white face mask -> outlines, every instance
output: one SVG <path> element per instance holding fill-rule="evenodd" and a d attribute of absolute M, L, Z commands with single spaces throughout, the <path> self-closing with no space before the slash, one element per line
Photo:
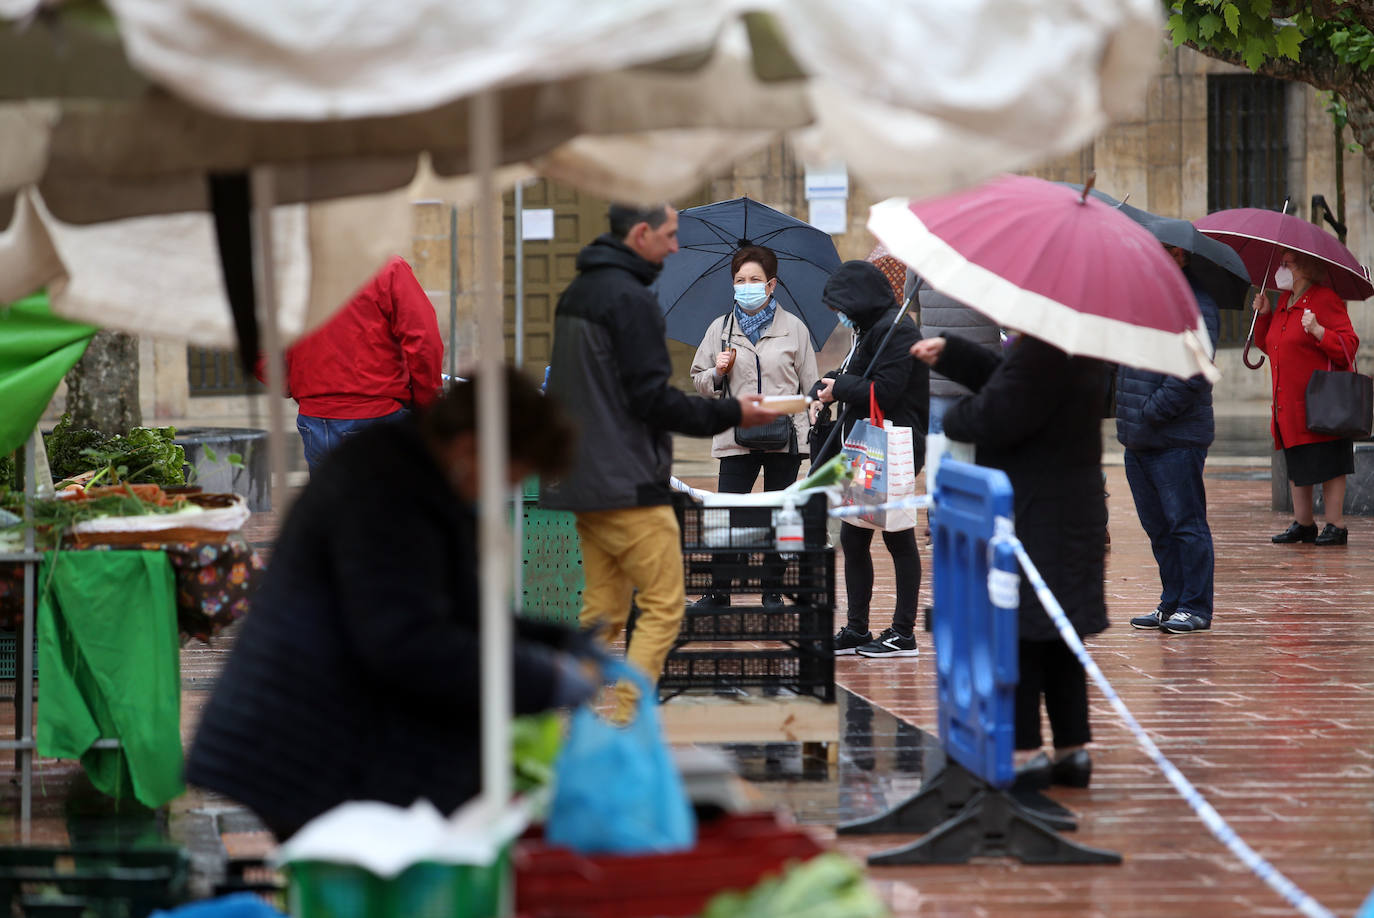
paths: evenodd
<path fill-rule="evenodd" d="M 1291 270 L 1285 266 L 1280 266 L 1275 272 L 1275 284 L 1279 289 L 1289 291 L 1293 290 L 1294 276 Z"/>

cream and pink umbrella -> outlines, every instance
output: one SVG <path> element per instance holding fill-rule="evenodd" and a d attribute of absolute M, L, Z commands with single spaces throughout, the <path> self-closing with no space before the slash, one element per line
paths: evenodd
<path fill-rule="evenodd" d="M 886 247 L 936 289 L 980 311 L 1004 326 L 1037 337 L 1068 352 L 1185 378 L 1200 374 L 1213 381 L 1220 377 L 1210 357 L 1210 340 L 1193 294 L 1181 270 L 1151 233 L 1099 199 L 1031 176 L 1003 176 L 968 191 L 919 201 L 892 199 L 872 207 L 868 227 Z"/>

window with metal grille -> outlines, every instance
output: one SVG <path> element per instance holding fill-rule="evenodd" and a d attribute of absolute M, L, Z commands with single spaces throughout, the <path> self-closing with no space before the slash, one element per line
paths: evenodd
<path fill-rule="evenodd" d="M 253 394 L 266 391 L 256 378 L 244 374 L 234 351 L 189 347 L 187 353 L 189 396 Z"/>
<path fill-rule="evenodd" d="M 1287 194 L 1287 153 L 1286 83 L 1280 80 L 1260 75 L 1208 75 L 1208 212 L 1241 206 L 1279 210 Z M 1243 344 L 1249 328 L 1245 311 L 1224 310 L 1221 315 L 1220 346 L 1237 346 Z"/>

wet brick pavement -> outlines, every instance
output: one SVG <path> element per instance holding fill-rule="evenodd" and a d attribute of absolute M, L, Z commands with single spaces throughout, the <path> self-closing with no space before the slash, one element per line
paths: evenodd
<path fill-rule="evenodd" d="M 1138 525 L 1120 464 L 1107 467 L 1112 539 L 1106 583 L 1113 628 L 1089 642 L 1090 652 L 1160 747 L 1245 839 L 1297 884 L 1339 914 L 1351 915 L 1374 882 L 1374 519 L 1353 518 L 1347 548 L 1279 547 L 1267 542 L 1289 519 L 1269 509 L 1268 464 L 1218 455 L 1206 476 L 1217 555 L 1216 630 L 1202 635 L 1166 637 L 1129 628 L 1127 618 L 1153 607 L 1157 596 L 1154 563 Z M 1173 916 L 1286 915 L 1294 912 L 1215 841 L 1135 744 L 1108 704 L 1093 690 L 1094 780 L 1090 790 L 1053 790 L 1052 796 L 1079 815 L 1078 842 L 1123 852 L 1122 866 L 1027 866 L 999 859 L 959 866 L 869 868 L 871 879 L 898 916 Z M 837 766 L 803 756 L 798 745 L 729 747 L 742 772 L 768 799 L 788 809 L 840 850 L 859 856 L 910 841 L 910 836 L 833 837 L 835 822 L 880 811 L 916 790 L 932 751 L 935 707 L 930 636 L 918 630 L 919 660 L 837 660 L 842 740 Z M 265 838 L 230 803 L 193 792 L 172 806 L 171 832 L 213 860 L 213 838 L 240 854 L 261 850 Z M 85 811 L 101 812 L 74 763 L 40 760 L 33 841 L 65 842 Z M 183 649 L 183 734 L 188 735 L 232 639 L 232 630 L 209 646 L 193 644 Z M 894 599 L 891 571 L 879 549 L 875 623 Z M 17 838 L 12 785 L 0 801 L 0 837 Z M 713 468 L 697 461 L 679 472 L 700 486 L 713 487 Z M 270 541 L 272 518 L 256 517 L 251 540 Z"/>

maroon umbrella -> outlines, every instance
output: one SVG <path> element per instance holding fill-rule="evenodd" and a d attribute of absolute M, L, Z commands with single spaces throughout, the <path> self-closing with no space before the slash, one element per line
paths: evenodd
<path fill-rule="evenodd" d="M 1285 249 L 1306 253 L 1320 260 L 1326 267 L 1328 277 L 1315 279 L 1347 300 L 1363 300 L 1374 295 L 1369 270 L 1338 240 L 1316 225 L 1289 214 L 1254 208 L 1234 208 L 1215 212 L 1193 222 L 1199 231 L 1231 246 L 1242 258 L 1254 283 L 1265 288 L 1275 287 L 1274 274 L 1279 262 L 1278 253 Z"/>
<path fill-rule="evenodd" d="M 936 289 L 980 311 L 1002 325 L 1028 333 L 1073 354 L 1082 354 L 1185 378 L 1201 373 L 1213 381 L 1220 376 L 1210 358 L 1210 340 L 1193 294 L 1181 270 L 1150 232 L 1102 201 L 1057 184 L 1026 176 L 1003 176 L 969 191 L 921 201 L 890 199 L 872 207 L 868 227 L 890 251 Z"/>

